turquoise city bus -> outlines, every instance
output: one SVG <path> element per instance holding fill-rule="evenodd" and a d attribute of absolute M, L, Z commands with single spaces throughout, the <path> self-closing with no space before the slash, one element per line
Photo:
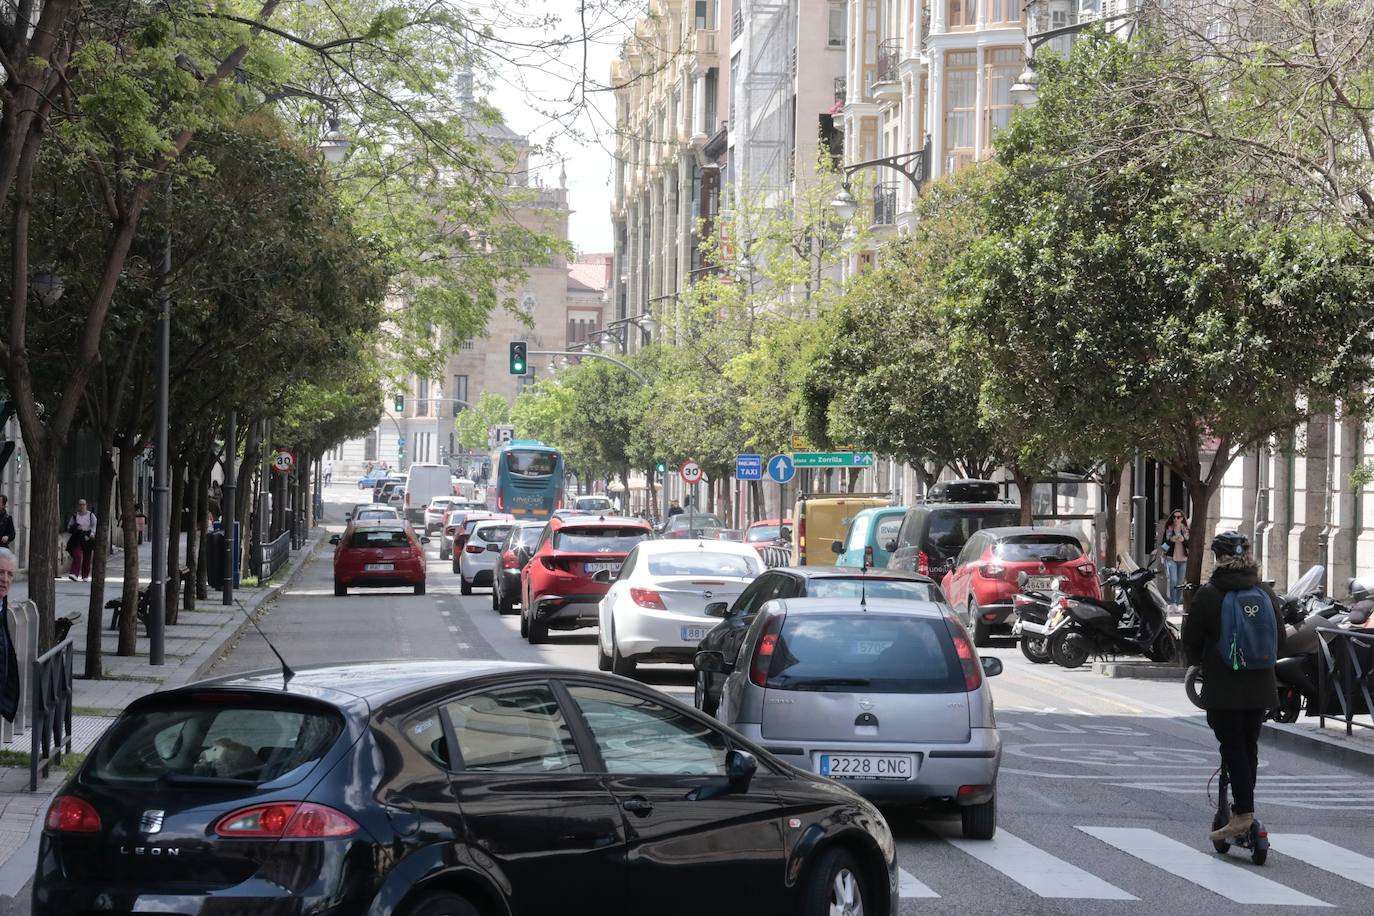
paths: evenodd
<path fill-rule="evenodd" d="M 515 440 L 504 445 L 494 453 L 492 462 L 495 481 L 495 511 L 509 514 L 518 519 L 547 520 L 561 504 L 564 490 L 564 458 L 557 449 L 534 440 Z"/>

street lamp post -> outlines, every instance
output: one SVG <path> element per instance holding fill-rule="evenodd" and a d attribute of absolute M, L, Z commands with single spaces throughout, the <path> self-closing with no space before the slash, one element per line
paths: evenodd
<path fill-rule="evenodd" d="M 152 566 L 149 589 L 149 665 L 158 666 L 165 664 L 166 569 L 168 521 L 167 517 L 169 492 L 168 474 L 171 302 L 168 285 L 172 268 L 171 236 L 169 228 L 165 233 L 162 264 L 162 282 L 159 294 L 158 341 L 158 372 L 156 406 L 154 483 L 152 497 L 151 558 Z"/>
<path fill-rule="evenodd" d="M 1038 76 L 1035 65 L 1035 56 L 1040 47 L 1056 38 L 1076 34 L 1098 24 L 1127 21 L 1137 22 L 1140 15 L 1138 11 L 1112 15 L 1088 20 L 1035 33 L 1030 32 L 1040 17 L 1041 7 L 1047 0 L 1030 0 L 1026 5 L 1027 34 L 1026 39 L 1026 61 L 1025 68 L 1008 91 L 1012 100 L 1022 107 L 1028 107 L 1034 104 L 1038 96 Z"/>
<path fill-rule="evenodd" d="M 831 206 L 842 221 L 847 222 L 857 213 L 858 204 L 853 195 L 849 179 L 851 175 L 862 169 L 885 167 L 897 171 L 911 183 L 918 194 L 930 177 L 931 149 L 931 138 L 927 134 L 922 149 L 843 165 L 841 172 L 844 180 L 840 190 L 832 201 Z"/>

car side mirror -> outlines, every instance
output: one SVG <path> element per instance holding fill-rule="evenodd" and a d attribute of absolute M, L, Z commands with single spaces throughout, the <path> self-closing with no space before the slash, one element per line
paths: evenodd
<path fill-rule="evenodd" d="M 980 658 L 984 675 L 988 677 L 993 677 L 1001 674 L 1004 669 L 1003 663 L 1000 658 L 992 656 L 988 656 Z"/>
<path fill-rule="evenodd" d="M 427 536 L 423 536 L 419 539 L 421 544 L 427 544 L 431 542 L 431 538 Z"/>
<path fill-rule="evenodd" d="M 723 653 L 716 650 L 704 650 L 696 653 L 692 664 L 696 670 L 706 673 L 725 673 L 726 667 Z"/>
<path fill-rule="evenodd" d="M 341 539 L 340 535 L 336 534 L 329 537 L 329 543 L 332 545 L 337 545 L 340 543 Z"/>
<path fill-rule="evenodd" d="M 729 606 L 727 602 L 713 602 L 707 604 L 704 609 L 705 615 L 709 617 L 718 617 L 723 618 L 727 615 Z"/>
<path fill-rule="evenodd" d="M 1027 586 L 1029 579 L 1028 575 L 1024 570 L 1018 572 L 1016 581 L 1019 588 L 1024 590 Z"/>
<path fill-rule="evenodd" d="M 486 548 L 487 552 L 492 552 L 501 553 L 501 545 L 498 543 L 489 543 Z"/>
<path fill-rule="evenodd" d="M 885 542 L 883 546 L 883 549 L 888 552 L 895 552 L 898 548 L 898 543 L 894 538 Z"/>
<path fill-rule="evenodd" d="M 743 792 L 747 790 L 757 770 L 757 761 L 752 753 L 732 748 L 726 755 L 726 774 L 732 788 L 736 791 Z"/>
<path fill-rule="evenodd" d="M 952 572 L 956 567 L 956 560 L 953 558 L 948 558 L 944 561 L 944 565 L 943 567 L 945 572 Z"/>
<path fill-rule="evenodd" d="M 345 513 L 345 519 L 347 520 L 351 520 L 353 516 L 353 513 L 354 512 L 350 511 Z"/>
<path fill-rule="evenodd" d="M 840 554 L 843 553 L 843 543 L 839 540 L 832 540 L 831 545 L 831 551 L 836 554 Z"/>

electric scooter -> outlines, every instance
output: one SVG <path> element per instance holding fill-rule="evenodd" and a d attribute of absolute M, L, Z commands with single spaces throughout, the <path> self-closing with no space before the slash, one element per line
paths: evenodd
<path fill-rule="evenodd" d="M 1227 854 L 1232 846 L 1249 851 L 1252 862 L 1259 867 L 1265 864 L 1270 846 L 1267 831 L 1259 819 L 1255 818 L 1253 824 L 1246 833 L 1231 840 L 1212 840 L 1214 848 L 1218 854 Z M 1219 790 L 1217 808 L 1213 821 L 1213 830 L 1219 829 L 1230 820 L 1229 789 L 1229 774 L 1224 760 L 1219 767 Z"/>

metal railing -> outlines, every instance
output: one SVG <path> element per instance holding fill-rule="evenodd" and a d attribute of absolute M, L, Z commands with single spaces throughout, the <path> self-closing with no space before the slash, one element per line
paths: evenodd
<path fill-rule="evenodd" d="M 899 186 L 895 183 L 882 183 L 875 186 L 873 193 L 873 225 L 884 226 L 896 224 Z"/>
<path fill-rule="evenodd" d="M 899 80 L 899 65 L 901 57 L 901 38 L 889 38 L 880 41 L 878 47 L 876 83 L 893 82 Z"/>
<path fill-rule="evenodd" d="M 31 670 L 31 712 L 32 726 L 30 756 L 30 791 L 36 791 L 40 776 L 47 777 L 53 764 L 61 766 L 64 753 L 72 753 L 72 723 L 74 660 L 74 643 L 69 637 L 33 660 Z"/>
<path fill-rule="evenodd" d="M 841 105 L 845 104 L 847 96 L 847 77 L 838 77 L 833 80 L 834 94 L 834 104 Z"/>
<path fill-rule="evenodd" d="M 21 692 L 14 722 L 0 719 L 0 740 L 8 745 L 27 728 L 26 702 L 31 691 L 31 684 L 25 674 L 30 671 L 30 663 L 37 653 L 38 623 L 37 607 L 31 600 L 8 605 L 8 616 L 11 642 L 14 647 L 18 666 L 21 676 Z"/>
<path fill-rule="evenodd" d="M 288 563 L 290 554 L 292 534 L 289 528 L 276 538 L 264 544 L 258 545 L 254 558 L 254 572 L 260 582 L 268 579 Z"/>
<path fill-rule="evenodd" d="M 737 9 L 733 11 L 732 22 L 732 27 L 731 36 L 733 40 L 739 38 L 743 30 L 743 15 L 742 10 Z"/>
<path fill-rule="evenodd" d="M 1339 708 L 1339 714 L 1331 717 L 1343 720 L 1347 736 L 1352 735 L 1354 725 L 1374 729 L 1374 699 L 1371 695 L 1371 689 L 1374 685 L 1374 632 L 1364 631 L 1318 629 L 1321 659 L 1318 668 L 1318 709 L 1320 726 L 1324 728 L 1328 710 Z M 1355 716 L 1363 714 L 1372 718 L 1369 724 L 1355 721 Z"/>

